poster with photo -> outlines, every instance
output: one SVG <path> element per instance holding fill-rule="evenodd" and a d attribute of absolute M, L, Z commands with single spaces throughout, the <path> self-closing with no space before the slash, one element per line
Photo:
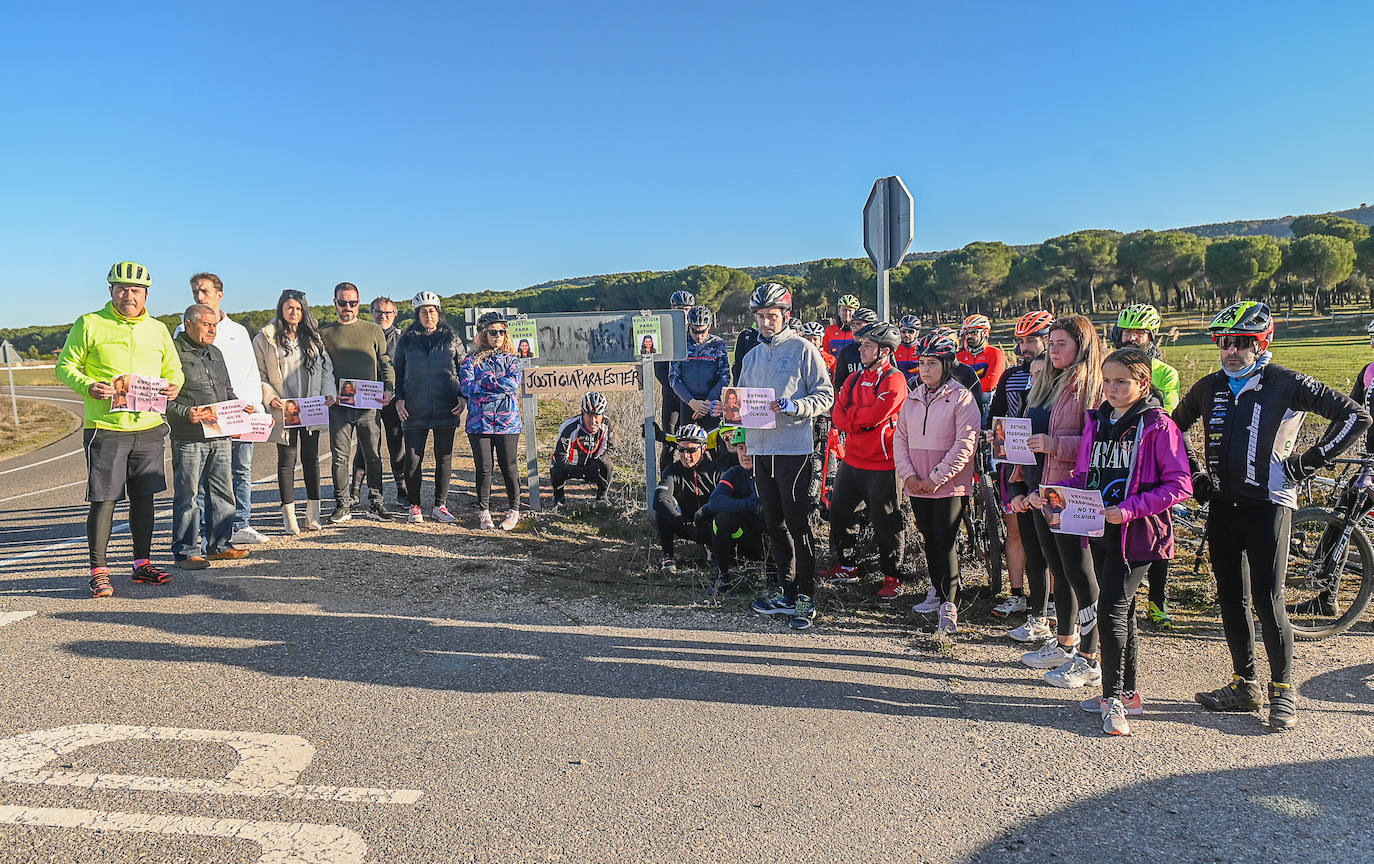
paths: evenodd
<path fill-rule="evenodd" d="M 640 315 L 633 318 L 633 338 L 636 356 L 656 356 L 662 353 L 662 340 L 661 323 L 658 315 Z"/>
<path fill-rule="evenodd" d="M 198 412 L 203 434 L 208 438 L 227 437 L 241 435 L 251 431 L 250 415 L 247 411 L 248 403 L 242 400 L 230 400 L 196 407 L 192 408 L 193 420 Z"/>
<path fill-rule="evenodd" d="M 384 391 L 383 384 L 379 381 L 364 379 L 352 379 L 346 378 L 340 380 L 338 401 L 342 405 L 359 409 L 381 409 L 383 405 L 382 400 Z"/>
<path fill-rule="evenodd" d="M 521 359 L 537 359 L 539 355 L 539 349 L 537 327 L 537 322 L 532 319 L 517 319 L 508 320 L 508 337 L 517 357 Z"/>
<path fill-rule="evenodd" d="M 329 421 L 328 405 L 324 396 L 316 397 L 290 398 L 283 400 L 283 428 L 297 428 L 328 425 Z"/>
<path fill-rule="evenodd" d="M 1028 439 L 1032 433 L 1031 422 L 1028 418 L 994 417 L 992 425 L 992 458 L 995 463 L 1005 463 L 1019 465 L 1035 465 L 1035 455 L 1028 445 Z"/>
<path fill-rule="evenodd" d="M 160 391 L 168 385 L 166 379 L 135 374 L 124 374 L 114 378 L 111 383 L 115 393 L 111 399 L 111 411 L 116 412 L 139 411 L 149 411 L 165 414 L 166 410 L 167 397 Z"/>
<path fill-rule="evenodd" d="M 774 391 L 770 388 L 752 388 L 728 387 L 722 391 L 721 401 L 722 407 L 722 421 L 728 424 L 757 429 L 772 429 L 776 427 L 776 414 L 770 407 L 775 400 Z"/>
<path fill-rule="evenodd" d="M 1046 502 L 1041 506 L 1048 525 L 1054 533 L 1093 537 L 1102 537 L 1105 531 L 1105 521 L 1102 497 L 1098 490 L 1088 490 L 1059 486 L 1041 486 L 1040 495 Z"/>

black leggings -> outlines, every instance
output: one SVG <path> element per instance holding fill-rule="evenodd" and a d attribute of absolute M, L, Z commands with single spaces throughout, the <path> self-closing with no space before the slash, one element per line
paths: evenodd
<path fill-rule="evenodd" d="M 607 493 L 613 474 L 613 466 L 607 461 L 590 456 L 585 463 L 577 466 L 565 466 L 555 462 L 550 466 L 550 480 L 555 501 L 561 503 L 564 498 L 564 487 L 569 480 L 580 480 L 594 484 L 597 499 L 602 500 Z"/>
<path fill-rule="evenodd" d="M 1031 511 L 1040 545 L 1049 567 L 1056 574 L 1055 596 L 1059 635 L 1064 636 L 1077 632 L 1080 638 L 1080 651 L 1095 655 L 1098 643 L 1097 610 L 1098 589 L 1090 551 L 1083 547 L 1082 537 L 1076 535 L 1058 534 L 1051 531 L 1040 509 L 1036 508 Z"/>
<path fill-rule="evenodd" d="M 113 513 L 118 502 L 114 501 L 90 502 L 86 526 L 91 568 L 107 567 L 107 549 L 113 526 Z M 133 560 L 150 559 L 154 517 L 154 495 L 129 497 L 129 519 L 133 548 Z"/>
<path fill-rule="evenodd" d="M 960 570 L 957 558 L 957 539 L 964 502 L 962 495 L 939 498 L 909 497 L 918 530 L 922 535 L 932 585 L 942 602 L 957 603 Z"/>
<path fill-rule="evenodd" d="M 730 571 L 738 554 L 742 557 L 760 561 L 764 556 L 764 533 L 765 527 L 762 515 L 754 510 L 735 512 L 723 512 L 714 515 L 711 544 L 713 557 L 718 567 L 723 571 Z"/>
<path fill-rule="evenodd" d="M 839 564 L 852 565 L 855 544 L 852 530 L 853 516 L 860 502 L 865 504 L 879 550 L 880 568 L 883 575 L 897 578 L 903 550 L 903 518 L 900 511 L 896 476 L 893 470 L 869 470 L 856 468 L 842 462 L 838 468 L 832 492 L 829 517 L 831 549 Z"/>
<path fill-rule="evenodd" d="M 701 545 L 710 547 L 712 533 L 712 522 L 709 515 L 699 512 L 685 515 L 674 499 L 669 498 L 665 501 L 655 501 L 653 508 L 655 526 L 663 555 L 672 557 L 675 553 L 675 538 L 682 538 Z"/>
<path fill-rule="evenodd" d="M 1022 547 L 1026 557 L 1025 574 L 1029 588 L 1028 613 L 1044 619 L 1047 614 L 1048 592 L 1047 559 L 1038 537 L 1032 512 L 1028 511 L 1015 514 Z"/>
<path fill-rule="evenodd" d="M 1148 571 L 1149 593 L 1149 600 L 1161 609 L 1166 609 L 1166 589 L 1169 560 L 1150 562 Z"/>
<path fill-rule="evenodd" d="M 284 505 L 293 503 L 295 498 L 294 471 L 299 454 L 308 500 L 320 500 L 319 432 L 301 428 L 285 429 L 288 444 L 278 445 L 277 456 L 277 478 L 280 502 Z"/>
<path fill-rule="evenodd" d="M 1289 683 L 1293 649 L 1293 635 L 1284 604 L 1284 581 L 1286 574 L 1292 510 L 1284 506 L 1270 503 L 1233 502 L 1215 501 L 1211 507 L 1206 532 L 1210 562 L 1217 581 L 1218 602 L 1235 674 L 1250 681 L 1256 678 L 1253 620 L 1250 611 L 1253 596 L 1254 614 L 1259 617 L 1272 680 L 1278 683 Z"/>
<path fill-rule="evenodd" d="M 1121 698 L 1123 693 L 1137 690 L 1138 642 L 1136 610 L 1138 590 L 1155 564 L 1168 562 L 1127 563 L 1122 558 L 1119 545 L 1108 546 L 1094 541 L 1092 547 L 1100 592 L 1098 601 L 1103 698 Z"/>
<path fill-rule="evenodd" d="M 506 489 L 508 509 L 518 510 L 520 489 L 517 467 L 519 433 L 499 434 L 476 434 L 468 433 L 468 437 L 473 453 L 475 465 L 477 496 L 480 510 L 489 510 L 493 470 L 493 453 L 503 475 Z"/>
<path fill-rule="evenodd" d="M 798 455 L 763 455 L 754 457 L 754 476 L 771 542 L 772 552 L 784 593 L 790 600 L 799 595 L 814 596 L 815 580 L 814 541 L 809 523 L 810 505 L 811 454 Z"/>
<path fill-rule="evenodd" d="M 433 432 L 436 467 L 434 486 L 434 507 L 446 506 L 452 470 L 452 457 L 455 432 L 455 427 L 427 428 L 426 427 L 403 429 L 404 442 L 405 485 L 407 501 L 412 506 L 419 506 L 422 486 L 421 470 L 424 459 L 427 436 Z"/>

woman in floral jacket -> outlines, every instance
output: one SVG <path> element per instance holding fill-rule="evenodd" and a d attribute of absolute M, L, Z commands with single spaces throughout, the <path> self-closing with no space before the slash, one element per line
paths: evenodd
<path fill-rule="evenodd" d="M 506 316 L 498 312 L 488 312 L 479 318 L 476 350 L 465 358 L 459 372 L 460 389 L 468 401 L 466 428 L 474 456 L 477 493 L 480 509 L 480 527 L 485 530 L 495 527 L 489 508 L 492 480 L 493 454 L 505 480 L 508 509 L 500 524 L 501 530 L 510 531 L 518 523 L 520 486 L 517 471 L 518 440 L 523 427 L 517 397 L 523 374 L 517 358 L 511 350 Z"/>

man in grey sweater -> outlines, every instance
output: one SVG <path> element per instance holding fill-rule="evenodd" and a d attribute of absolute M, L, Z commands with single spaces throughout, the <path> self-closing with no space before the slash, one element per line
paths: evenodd
<path fill-rule="evenodd" d="M 776 398 L 771 407 L 777 413 L 775 429 L 749 429 L 748 438 L 758 493 L 767 525 L 781 588 L 773 587 L 751 607 L 758 613 L 791 615 L 789 626 L 800 631 L 811 627 L 815 617 L 814 590 L 816 572 L 813 537 L 809 523 L 811 504 L 809 495 L 814 418 L 831 409 L 835 398 L 828 371 L 818 348 L 786 325 L 792 302 L 790 291 L 778 283 L 763 283 L 754 290 L 750 302 L 758 332 L 758 345 L 745 356 L 737 385 L 748 388 L 771 388 Z"/>
<path fill-rule="evenodd" d="M 395 388 L 394 374 L 383 329 L 376 324 L 359 318 L 360 294 L 355 284 L 341 281 L 333 290 L 338 321 L 322 325 L 320 333 L 334 368 L 336 384 L 345 379 L 380 381 L 383 386 L 383 405 L 390 404 Z M 377 409 L 358 408 L 338 403 L 330 407 L 330 435 L 335 506 L 327 521 L 332 525 L 350 520 L 355 503 L 349 492 L 355 439 L 365 461 L 370 502 L 366 516 L 377 521 L 389 521 L 382 493 L 381 437 L 382 431 Z"/>

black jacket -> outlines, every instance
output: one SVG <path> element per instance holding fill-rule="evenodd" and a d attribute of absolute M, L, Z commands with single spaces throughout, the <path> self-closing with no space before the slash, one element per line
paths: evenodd
<path fill-rule="evenodd" d="M 654 495 L 654 501 L 657 506 L 693 519 L 709 499 L 719 481 L 722 472 L 713 460 L 704 457 L 692 468 L 686 468 L 677 460 L 673 460 L 664 470 Z"/>
<path fill-rule="evenodd" d="M 432 334 L 413 328 L 406 330 L 398 339 L 393 359 L 396 376 L 396 399 L 404 400 L 409 419 L 402 422 L 402 428 L 445 428 L 459 425 L 460 417 L 451 413 L 454 406 L 465 402 L 459 388 L 458 370 L 464 355 L 461 343 L 452 329 L 440 326 Z"/>
<path fill-rule="evenodd" d="M 178 352 L 184 373 L 184 381 L 176 399 L 168 403 L 166 417 L 173 440 L 192 441 L 206 440 L 200 424 L 191 422 L 189 416 L 191 408 L 239 398 L 233 392 L 226 363 L 220 350 L 214 346 L 200 346 L 184 330 L 174 338 L 173 343 Z"/>
<path fill-rule="evenodd" d="M 1371 423 L 1370 414 L 1350 399 L 1308 376 L 1269 362 L 1248 380 L 1238 395 L 1233 395 L 1224 370 L 1203 377 L 1188 391 L 1171 416 L 1184 433 L 1198 420 L 1204 420 L 1205 459 L 1208 472 L 1216 482 L 1217 497 L 1223 500 L 1273 503 L 1294 508 L 1297 502 L 1295 478 L 1309 475 L 1325 466 L 1358 439 Z M 1306 412 L 1312 412 L 1332 421 L 1317 444 L 1301 454 L 1293 453 L 1297 436 Z"/>

